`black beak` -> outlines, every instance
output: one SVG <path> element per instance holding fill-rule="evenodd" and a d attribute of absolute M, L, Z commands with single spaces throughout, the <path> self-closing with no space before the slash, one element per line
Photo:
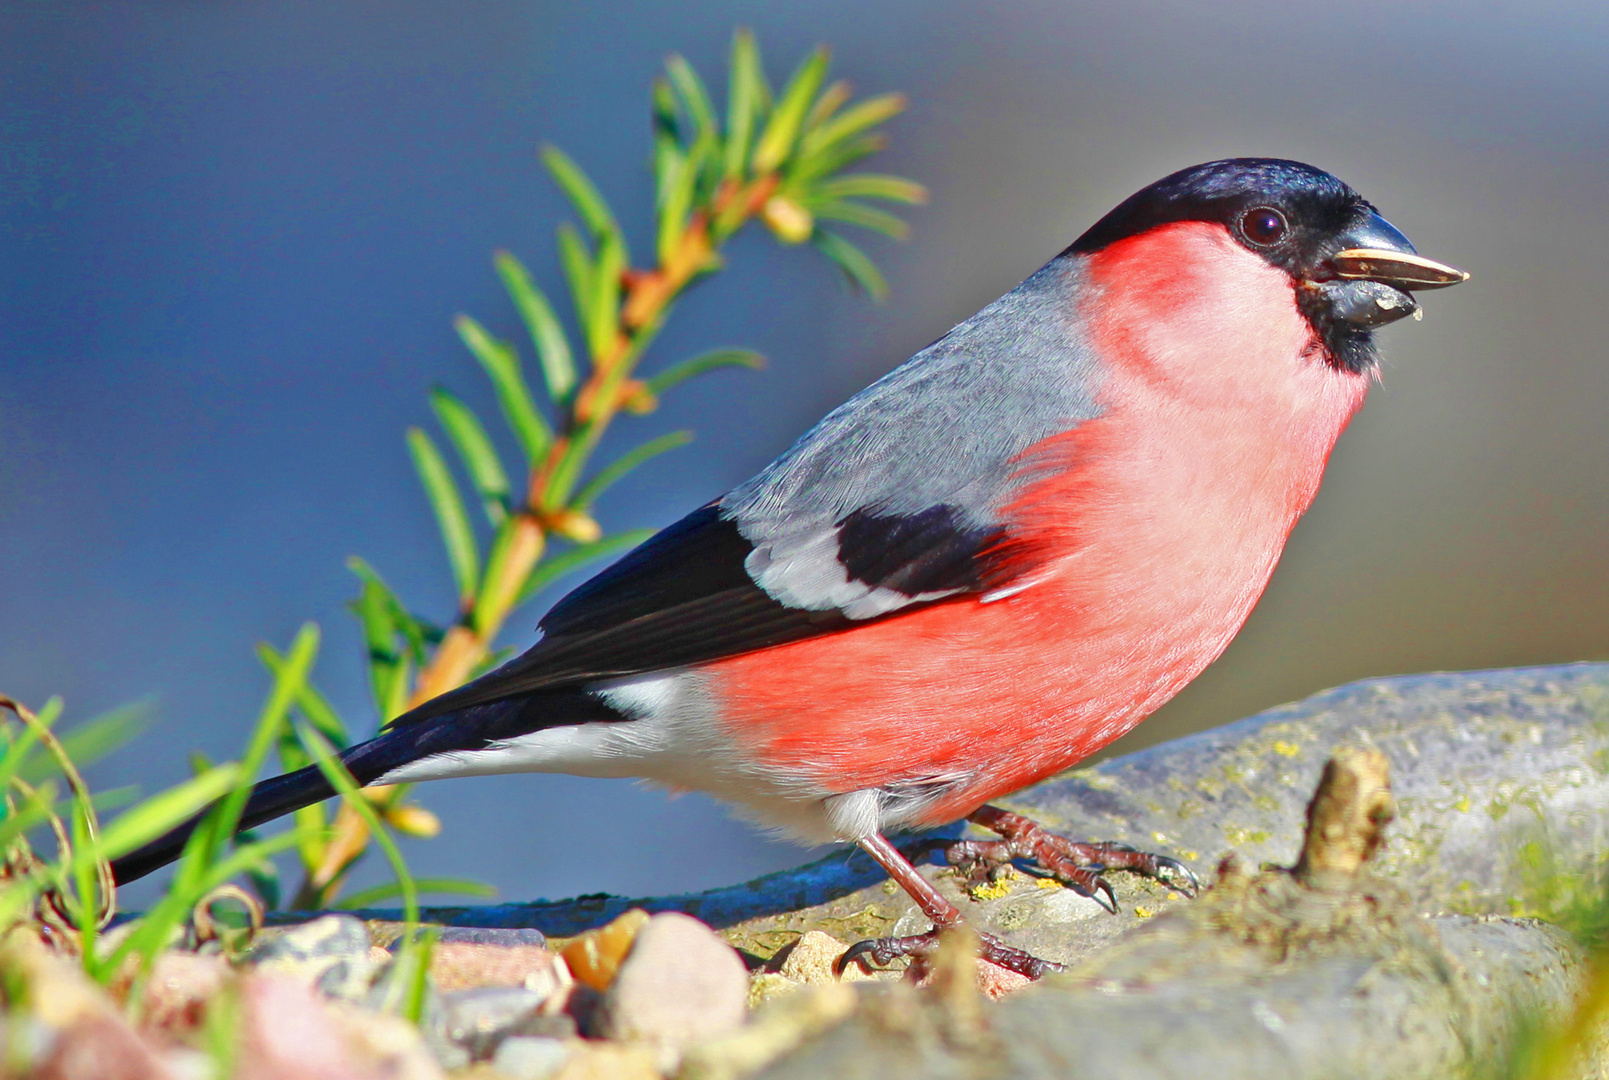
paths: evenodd
<path fill-rule="evenodd" d="M 1329 295 L 1335 316 L 1359 326 L 1379 326 L 1410 315 L 1419 317 L 1418 303 L 1407 292 L 1447 287 L 1468 280 L 1468 273 L 1419 255 L 1405 236 L 1377 213 L 1373 213 L 1341 236 L 1341 249 L 1329 257 L 1322 269 L 1329 280 L 1318 286 Z"/>

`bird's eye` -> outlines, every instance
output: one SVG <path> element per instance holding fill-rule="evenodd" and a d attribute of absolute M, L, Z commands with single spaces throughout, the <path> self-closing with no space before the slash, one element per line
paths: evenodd
<path fill-rule="evenodd" d="M 1265 246 L 1275 243 L 1284 237 L 1288 229 L 1287 220 L 1280 211 L 1267 207 L 1258 207 L 1247 211 L 1240 220 L 1241 231 L 1247 240 L 1256 245 Z"/>

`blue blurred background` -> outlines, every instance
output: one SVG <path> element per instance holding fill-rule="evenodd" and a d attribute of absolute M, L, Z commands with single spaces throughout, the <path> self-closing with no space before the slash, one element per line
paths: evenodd
<path fill-rule="evenodd" d="M 1609 657 L 1609 366 L 1604 363 L 1609 8 L 1600 3 L 1097 3 L 1092 0 L 623 3 L 124 2 L 0 3 L 0 692 L 34 703 L 63 693 L 71 721 L 137 698 L 153 703 L 154 728 L 92 776 L 153 790 L 183 776 L 186 750 L 236 754 L 267 686 L 251 645 L 286 642 L 309 617 L 326 631 L 317 680 L 348 714 L 372 725 L 343 558 L 362 553 L 417 607 L 445 615 L 452 593 L 437 535 L 401 442 L 437 381 L 492 412 L 487 388 L 450 329 L 454 313 L 471 312 L 507 339 L 519 330 L 488 261 L 494 248 L 511 247 L 558 293 L 551 232 L 566 211 L 535 157 L 540 141 L 560 144 L 597 178 L 640 248 L 648 234 L 647 88 L 667 51 L 681 51 L 719 88 L 733 25 L 755 27 L 775 81 L 819 40 L 861 93 L 905 90 L 914 103 L 873 168 L 918 178 L 933 190 L 906 245 L 866 241 L 893 284 L 885 307 L 849 293 L 818 255 L 749 233 L 730 249 L 730 268 L 681 304 L 647 364 L 666 363 L 721 344 L 757 348 L 771 359 L 764 373 L 725 372 L 678 392 L 657 415 L 617 426 L 616 450 L 673 427 L 694 427 L 699 440 L 620 485 L 601 510 L 608 528 L 661 525 L 751 474 L 820 414 L 1037 268 L 1120 198 L 1173 169 L 1214 157 L 1258 154 L 1305 158 L 1355 184 L 1427 253 L 1474 271 L 1469 286 L 1428 297 L 1426 319 L 1387 330 L 1385 380 L 1338 449 L 1323 491 L 1249 625 L 1218 665 L 1113 752 L 1199 729 L 1362 675 Z M 417 872 L 488 879 L 509 898 L 701 888 L 800 862 L 807 854 L 754 832 L 699 795 L 677 799 L 624 782 L 516 776 L 440 783 L 418 793 L 446 822 L 443 839 L 409 845 Z M 527 644 L 549 595 L 512 619 L 507 644 Z"/>

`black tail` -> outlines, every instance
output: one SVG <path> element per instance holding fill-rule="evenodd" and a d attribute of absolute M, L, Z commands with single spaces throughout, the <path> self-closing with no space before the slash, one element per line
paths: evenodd
<path fill-rule="evenodd" d="M 545 727 L 594 722 L 617 722 L 628 718 L 579 687 L 561 687 L 508 700 L 473 704 L 439 715 L 428 715 L 416 720 L 408 713 L 373 739 L 340 752 L 341 761 L 360 785 L 369 785 L 400 766 L 437 754 L 477 749 Z M 336 795 L 316 765 L 255 784 L 237 829 L 244 830 Z M 114 879 L 121 884 L 138 879 L 177 859 L 202 817 L 198 816 L 112 864 Z"/>
<path fill-rule="evenodd" d="M 308 767 L 254 784 L 237 829 L 245 830 L 334 796 L 336 792 L 316 766 Z M 416 738 L 398 738 L 395 732 L 387 732 L 371 740 L 345 750 L 338 756 L 360 785 L 366 785 L 416 756 Z M 122 884 L 144 877 L 178 858 L 204 814 L 199 814 L 163 836 L 112 863 L 112 872 L 117 883 Z"/>

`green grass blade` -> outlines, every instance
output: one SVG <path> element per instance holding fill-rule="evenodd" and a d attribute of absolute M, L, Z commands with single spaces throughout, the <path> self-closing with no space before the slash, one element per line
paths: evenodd
<path fill-rule="evenodd" d="M 195 890 L 233 838 L 251 791 L 251 783 L 261 770 L 317 655 L 320 634 L 317 625 L 309 622 L 301 627 L 275 680 L 268 699 L 260 713 L 240 766 L 237 784 L 224 794 L 191 836 L 180 856 L 169 895 L 200 897 Z M 152 937 L 141 937 L 142 931 L 131 936 L 130 941 L 137 939 L 147 948 L 153 945 Z M 171 917 L 182 918 L 189 908 L 185 908 Z M 154 953 L 142 952 L 148 964 Z"/>
<path fill-rule="evenodd" d="M 611 554 L 635 547 L 656 533 L 653 529 L 630 530 L 571 548 L 542 562 L 533 572 L 522 589 L 516 604 L 522 604 L 562 577 Z"/>
<path fill-rule="evenodd" d="M 873 97 L 858 103 L 806 133 L 800 140 L 799 153 L 800 158 L 814 156 L 833 146 L 878 126 L 902 112 L 908 105 L 908 100 L 903 94 L 893 93 Z"/>
<path fill-rule="evenodd" d="M 552 439 L 551 429 L 538 411 L 522 372 L 518 355 L 512 347 L 492 337 L 472 318 L 460 314 L 455 321 L 455 328 L 466 346 L 480 363 L 491 381 L 506 421 L 533 466 L 547 451 Z"/>
<path fill-rule="evenodd" d="M 923 204 L 928 201 L 929 193 L 923 185 L 898 176 L 870 173 L 854 173 L 834 177 L 822 181 L 811 189 L 810 196 L 814 198 L 827 199 L 870 198 L 912 205 Z"/>
<path fill-rule="evenodd" d="M 121 748 L 148 728 L 153 718 L 151 708 L 145 704 L 135 704 L 117 708 L 83 723 L 58 737 L 66 756 L 81 768 Z M 23 779 L 34 782 L 59 771 L 52 762 L 48 768 L 36 772 L 32 767 L 23 770 Z"/>
<path fill-rule="evenodd" d="M 416 977 L 409 980 L 409 991 L 403 1004 L 404 1013 L 416 1022 L 422 1009 L 424 995 L 423 966 L 427 964 L 433 937 L 427 935 L 422 943 L 416 933 L 419 921 L 418 887 L 393 839 L 375 809 L 360 793 L 355 780 L 316 731 L 304 726 L 299 731 L 306 747 L 321 771 L 349 806 L 363 819 L 376 843 L 382 850 L 394 874 L 403 906 L 405 925 L 397 962 L 416 973 Z"/>
<path fill-rule="evenodd" d="M 179 825 L 241 783 L 243 769 L 234 762 L 213 767 L 200 775 L 148 798 L 103 827 L 99 840 L 100 853 L 107 859 L 116 859 L 159 837 Z"/>
<path fill-rule="evenodd" d="M 63 808 L 55 800 L 56 788 L 54 783 L 47 781 L 35 788 L 32 796 L 24 794 L 22 804 L 0 821 L 0 846 L 8 845 L 19 837 L 47 821 L 53 813 L 59 814 Z"/>
<path fill-rule="evenodd" d="M 695 137 L 702 137 L 707 133 L 713 136 L 717 135 L 717 124 L 713 106 L 703 82 L 691 65 L 680 54 L 673 54 L 666 60 L 666 68 L 669 79 L 696 132 Z"/>
<path fill-rule="evenodd" d="M 804 118 L 803 131 L 807 132 L 817 129 L 831 117 L 851 97 L 851 89 L 848 82 L 840 80 L 829 85 L 817 98 Z"/>
<path fill-rule="evenodd" d="M 296 846 L 306 839 L 305 832 L 297 827 L 268 838 L 237 846 L 228 856 L 212 865 L 201 879 L 195 898 L 184 910 L 186 914 L 205 893 L 254 867 L 264 865 L 273 855 Z"/>
<path fill-rule="evenodd" d="M 587 325 L 587 334 L 590 350 L 595 361 L 601 361 L 612 356 L 619 338 L 619 300 L 622 274 L 626 266 L 627 258 L 624 244 L 613 237 L 604 237 L 601 243 L 594 280 L 594 294 L 589 305 L 590 316 Z"/>
<path fill-rule="evenodd" d="M 855 245 L 833 233 L 818 229 L 811 242 L 841 269 L 851 285 L 865 292 L 877 302 L 885 300 L 888 294 L 887 283 L 870 258 Z"/>
<path fill-rule="evenodd" d="M 550 396 L 556 401 L 564 400 L 574 387 L 577 379 L 574 361 L 568 338 L 552 307 L 523 264 L 508 251 L 499 251 L 494 258 L 496 268 L 530 333 L 539 359 Z"/>
<path fill-rule="evenodd" d="M 43 726 L 47 728 L 52 727 L 59 718 L 64 710 L 64 699 L 58 695 L 52 695 L 46 702 L 35 714 L 36 720 Z"/>
<path fill-rule="evenodd" d="M 741 367 L 758 370 L 764 367 L 765 360 L 762 354 L 751 350 L 737 349 L 719 349 L 708 352 L 671 366 L 646 381 L 647 390 L 656 397 L 662 396 L 668 390 L 689 379 L 709 371 L 727 367 Z"/>
<path fill-rule="evenodd" d="M 421 665 L 425 662 L 426 646 L 441 641 L 443 629 L 432 625 L 408 610 L 393 590 L 367 562 L 353 554 L 346 562 L 346 567 L 364 583 L 375 587 L 375 592 L 391 611 L 391 634 L 401 634 L 409 650 L 405 655 Z M 394 650 L 394 638 L 389 636 L 384 638 L 389 648 Z"/>
<path fill-rule="evenodd" d="M 816 218 L 834 220 L 869 229 L 900 240 L 908 237 L 909 227 L 906 222 L 891 213 L 860 203 L 842 200 L 823 200 L 810 202 L 809 208 Z"/>
<path fill-rule="evenodd" d="M 220 849 L 233 835 L 250 793 L 250 786 L 262 769 L 271 748 L 316 659 L 320 642 L 320 631 L 316 623 L 308 622 L 301 626 L 286 655 L 285 664 L 276 672 L 271 693 L 260 714 L 240 766 L 239 784 L 225 796 L 221 804 L 216 834 Z"/>
<path fill-rule="evenodd" d="M 586 512 L 607 489 L 630 472 L 649 460 L 663 453 L 691 442 L 693 437 L 690 431 L 675 431 L 655 438 L 629 451 L 601 470 L 577 492 L 571 501 L 573 506 Z"/>
<path fill-rule="evenodd" d="M 85 965 L 87 974 L 95 970 L 94 957 L 98 951 L 99 923 L 99 879 L 90 825 L 90 809 L 82 804 L 82 800 L 75 798 L 71 815 L 74 858 L 71 874 L 78 927 L 81 956 L 91 958 Z"/>
<path fill-rule="evenodd" d="M 28 765 L 42 738 L 37 727 L 26 724 L 19 735 L 6 746 L 4 756 L 0 758 L 0 794 L 10 791 L 12 780 Z M 34 715 L 40 727 L 48 729 L 61 715 L 62 705 L 60 697 L 53 697 Z M 6 724 L 5 728 L 9 736 L 10 726 Z M 55 770 L 47 770 L 47 774 Z"/>
<path fill-rule="evenodd" d="M 797 155 L 788 168 L 785 190 L 802 192 L 805 198 L 812 194 L 812 185 L 822 178 L 827 177 L 884 148 L 887 139 L 879 135 L 865 135 L 836 144 L 812 155 Z"/>
<path fill-rule="evenodd" d="M 556 147 L 549 145 L 542 148 L 541 157 L 548 170 L 573 204 L 593 237 L 600 240 L 606 236 L 620 236 L 620 230 L 611 211 L 595 186 L 575 162 Z"/>
<path fill-rule="evenodd" d="M 431 391 L 432 408 L 454 447 L 480 498 L 485 513 L 492 526 L 501 523 L 512 510 L 509 480 L 480 420 L 469 406 L 446 389 L 438 387 Z"/>
<path fill-rule="evenodd" d="M 496 888 L 488 884 L 468 879 L 448 878 L 417 878 L 414 884 L 421 895 L 431 894 L 467 896 L 479 899 L 494 899 L 497 895 Z M 357 910 L 371 907 L 401 895 L 400 885 L 394 881 L 349 894 L 335 906 L 342 910 Z"/>
<path fill-rule="evenodd" d="M 657 219 L 656 238 L 656 254 L 662 264 L 668 261 L 684 229 L 698 170 L 692 165 L 686 156 L 674 148 L 667 148 L 661 159 L 656 188 Z"/>
<path fill-rule="evenodd" d="M 592 304 L 596 292 L 595 279 L 597 273 L 590 247 L 573 225 L 567 222 L 560 225 L 557 231 L 557 239 L 562 265 L 571 294 L 578 324 L 584 335 L 592 320 Z"/>
<path fill-rule="evenodd" d="M 295 699 L 295 707 L 318 729 L 339 748 L 343 749 L 350 744 L 350 736 L 347 727 L 323 694 L 304 680 L 301 684 Z M 271 645 L 261 642 L 257 646 L 257 656 L 273 677 L 278 678 L 284 669 L 286 661 Z M 290 735 L 288 729 L 281 734 Z"/>
<path fill-rule="evenodd" d="M 675 94 L 667 79 L 655 78 L 651 85 L 651 106 L 653 133 L 656 149 L 663 144 L 680 145 L 682 136 L 678 102 Z"/>
<path fill-rule="evenodd" d="M 453 574 L 460 603 L 468 603 L 473 599 L 479 580 L 479 555 L 477 545 L 455 481 L 435 444 L 422 429 L 415 427 L 406 431 L 409 450 L 436 517 Z"/>
<path fill-rule="evenodd" d="M 731 53 L 729 79 L 727 129 L 724 165 L 724 175 L 731 179 L 741 179 L 745 174 L 755 130 L 763 105 L 765 94 L 763 87 L 764 79 L 757 46 L 752 33 L 740 28 L 734 35 Z"/>
<path fill-rule="evenodd" d="M 498 625 L 506 613 L 507 593 L 501 588 L 493 589 L 490 583 L 503 581 L 516 533 L 516 520 L 511 518 L 498 527 L 489 549 L 485 574 L 486 586 L 479 591 L 472 610 L 470 624 L 477 632 L 486 633 Z"/>
<path fill-rule="evenodd" d="M 756 174 L 764 174 L 776 170 L 795 149 L 804 120 L 820 89 L 830 62 L 830 52 L 824 45 L 815 49 L 799 67 L 779 98 L 768 123 L 756 146 L 753 158 L 753 167 Z"/>
<path fill-rule="evenodd" d="M 387 602 L 385 586 L 376 578 L 365 576 L 360 593 L 353 606 L 363 628 L 372 694 L 379 714 L 384 717 L 395 695 L 394 684 L 400 677 L 403 669 L 403 659 L 396 646 L 396 627 L 391 604 Z"/>

